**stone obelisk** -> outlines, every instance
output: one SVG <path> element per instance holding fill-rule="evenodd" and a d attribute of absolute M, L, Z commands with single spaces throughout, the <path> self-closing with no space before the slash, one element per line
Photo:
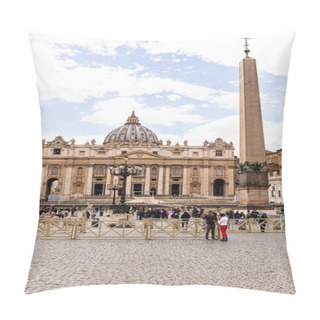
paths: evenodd
<path fill-rule="evenodd" d="M 249 51 L 246 38 L 245 47 L 246 57 L 240 63 L 240 162 L 242 165 L 242 171 L 240 167 L 239 177 L 240 205 L 244 205 L 250 207 L 265 206 L 269 204 L 268 193 L 268 172 L 262 169 L 265 164 L 266 159 L 264 138 L 262 117 L 260 99 L 256 60 L 248 56 Z"/>

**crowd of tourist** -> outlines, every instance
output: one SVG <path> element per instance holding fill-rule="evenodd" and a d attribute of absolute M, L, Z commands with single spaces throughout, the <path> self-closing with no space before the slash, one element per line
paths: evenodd
<path fill-rule="evenodd" d="M 248 211 L 245 213 L 242 211 L 225 210 L 222 214 L 219 209 L 209 211 L 202 207 L 193 206 L 173 207 L 169 210 L 168 208 L 161 208 L 145 206 L 130 206 L 130 212 L 134 220 L 151 219 L 181 219 L 181 227 L 187 229 L 191 218 L 200 218 L 205 220 L 206 224 L 206 231 L 205 238 L 209 241 L 209 235 L 211 231 L 211 238 L 215 241 L 215 233 L 216 225 L 218 225 L 221 231 L 222 237 L 222 241 L 228 241 L 227 231 L 230 219 L 234 219 L 237 225 L 241 219 L 248 219 L 250 218 L 258 222 L 261 232 L 265 232 L 268 215 L 264 212 L 260 213 L 256 210 Z M 84 217 L 87 219 L 96 220 L 98 215 L 103 217 L 104 211 L 100 208 L 96 208 L 77 210 L 75 207 L 69 208 L 42 207 L 39 213 L 41 217 L 55 217 L 59 218 L 74 217 Z M 280 217 L 283 222 L 284 217 L 284 212 L 282 209 Z"/>

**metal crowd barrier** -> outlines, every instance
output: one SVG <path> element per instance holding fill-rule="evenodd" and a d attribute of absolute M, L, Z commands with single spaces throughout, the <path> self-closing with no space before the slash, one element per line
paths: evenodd
<path fill-rule="evenodd" d="M 165 239 L 169 238 L 182 239 L 192 239 L 203 238 L 206 230 L 206 222 L 202 219 L 191 219 L 187 221 L 180 219 L 153 219 L 133 220 L 128 217 L 122 219 L 112 220 L 89 220 L 85 218 L 78 218 L 68 217 L 64 218 L 55 217 L 51 218 L 39 218 L 37 234 L 37 238 L 55 238 L 88 239 L 96 238 L 105 239 Z M 278 218 L 269 218 L 265 219 L 229 219 L 228 232 L 285 232 L 285 220 Z M 221 232 L 217 223 L 215 233 L 218 238 L 221 238 Z"/>

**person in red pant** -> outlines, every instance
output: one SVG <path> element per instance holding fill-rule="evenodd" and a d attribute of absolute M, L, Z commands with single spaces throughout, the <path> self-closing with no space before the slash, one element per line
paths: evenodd
<path fill-rule="evenodd" d="M 226 233 L 228 226 L 228 218 L 223 212 L 220 216 L 219 220 L 220 228 L 222 235 L 223 238 L 222 241 L 228 241 L 227 231 Z"/>

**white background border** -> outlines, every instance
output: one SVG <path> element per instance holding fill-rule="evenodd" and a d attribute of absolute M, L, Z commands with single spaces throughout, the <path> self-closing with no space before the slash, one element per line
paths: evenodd
<path fill-rule="evenodd" d="M 320 26 L 316 1 L 289 1 L 285 0 L 253 1 L 172 1 L 116 1 L 30 0 L 26 1 L 7 1 L 0 7 L 1 41 L 0 57 L 1 101 L 0 113 L 1 145 L 1 272 L 2 314 L 4 319 L 32 318 L 37 319 L 86 319 L 90 317 L 126 319 L 134 316 L 143 319 L 181 318 L 188 319 L 206 318 L 251 319 L 318 318 L 319 259 L 318 214 L 319 184 L 319 76 L 320 72 L 319 55 L 320 48 L 318 31 Z M 28 36 L 29 31 L 81 37 L 103 38 L 113 40 L 201 40 L 221 38 L 253 37 L 281 32 L 293 29 L 296 33 L 289 75 L 284 125 L 283 157 L 284 173 L 284 195 L 286 206 L 288 248 L 297 292 L 294 296 L 232 288 L 203 286 L 169 287 L 146 285 L 121 285 L 66 288 L 25 296 L 24 291 L 33 250 L 38 212 L 38 199 L 41 171 L 41 147 L 40 114 L 32 59 Z"/>

